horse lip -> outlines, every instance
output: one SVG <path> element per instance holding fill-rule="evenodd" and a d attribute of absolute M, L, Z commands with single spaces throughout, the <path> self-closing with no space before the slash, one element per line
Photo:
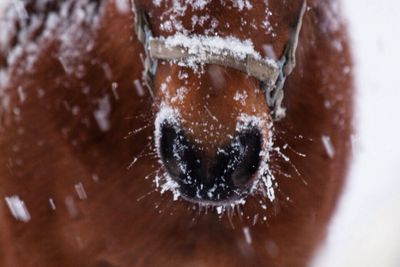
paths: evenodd
<path fill-rule="evenodd" d="M 239 203 L 242 203 L 252 192 L 253 187 L 256 181 L 252 181 L 254 182 L 250 183 L 244 188 L 233 190 L 234 194 L 226 198 L 225 198 L 218 200 L 207 198 L 200 197 L 196 196 L 194 197 L 186 195 L 178 186 L 177 190 L 179 191 L 181 198 L 191 203 L 198 204 L 201 206 L 213 207 L 222 206 L 228 206 L 235 205 Z"/>
<path fill-rule="evenodd" d="M 209 207 L 229 207 L 236 204 L 243 203 L 245 200 L 250 194 L 250 192 L 245 192 L 247 193 L 242 193 L 241 195 L 222 200 L 213 200 L 197 198 L 188 197 L 185 195 L 181 193 L 181 197 L 186 201 L 195 204 L 199 204 L 200 206 Z"/>

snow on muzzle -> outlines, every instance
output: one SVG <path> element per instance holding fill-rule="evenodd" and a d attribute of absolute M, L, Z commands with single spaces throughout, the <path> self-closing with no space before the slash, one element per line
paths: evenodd
<path fill-rule="evenodd" d="M 217 149 L 213 155 L 209 153 L 204 153 L 199 145 L 189 139 L 179 123 L 179 115 L 171 109 L 165 107 L 158 115 L 156 121 L 156 143 L 157 151 L 161 159 L 161 162 L 166 172 L 165 178 L 175 184 L 180 196 L 189 201 L 194 202 L 214 205 L 229 204 L 242 199 L 252 192 L 259 173 L 261 162 L 265 159 L 263 156 L 263 135 L 258 123 L 254 123 L 257 119 L 247 119 L 239 122 L 234 134 L 227 143 Z"/>

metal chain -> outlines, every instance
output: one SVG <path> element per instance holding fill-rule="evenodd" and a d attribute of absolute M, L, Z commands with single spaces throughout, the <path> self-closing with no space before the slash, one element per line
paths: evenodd
<path fill-rule="evenodd" d="M 278 62 L 280 66 L 281 71 L 277 81 L 274 85 L 269 85 L 261 83 L 261 85 L 265 91 L 267 103 L 272 110 L 272 115 L 275 121 L 277 121 L 285 117 L 286 108 L 282 107 L 282 103 L 284 96 L 284 92 L 283 88 L 286 80 L 296 66 L 296 53 L 300 32 L 302 25 L 304 15 L 307 8 L 307 2 L 308 1 L 304 0 L 299 15 L 296 26 L 290 35 L 289 40 L 285 48 L 282 56 Z"/>
<path fill-rule="evenodd" d="M 152 98 L 154 98 L 154 77 L 156 72 L 157 66 L 157 59 L 152 58 L 149 51 L 148 46 L 149 48 L 149 42 L 152 36 L 152 32 L 146 15 L 142 10 L 138 8 L 134 0 L 132 0 L 132 10 L 135 16 L 134 21 L 134 29 L 136 33 L 138 40 L 143 44 L 145 55 L 141 55 L 141 59 L 143 64 L 144 69 L 142 74 L 142 78 Z"/>

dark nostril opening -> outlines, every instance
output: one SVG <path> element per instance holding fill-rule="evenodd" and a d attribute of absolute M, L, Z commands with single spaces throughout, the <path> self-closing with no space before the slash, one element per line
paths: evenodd
<path fill-rule="evenodd" d="M 257 129 L 250 129 L 252 130 L 247 130 L 239 134 L 237 142 L 233 145 L 239 151 L 236 159 L 237 163 L 232 174 L 232 180 L 235 186 L 242 186 L 246 184 L 251 181 L 254 175 L 257 171 L 259 167 L 261 158 L 260 154 L 262 147 L 262 141 L 260 131 Z"/>
<path fill-rule="evenodd" d="M 200 200 L 222 201 L 232 198 L 236 198 L 248 192 L 255 173 L 257 172 L 260 164 L 260 154 L 262 147 L 262 141 L 260 132 L 257 128 L 251 129 L 247 129 L 237 134 L 231 143 L 219 149 L 215 156 L 211 156 L 201 153 L 199 149 L 186 138 L 178 126 L 164 122 L 161 127 L 160 145 L 159 149 L 163 163 L 170 177 L 180 185 L 179 189 L 182 195 L 189 199 Z"/>
<path fill-rule="evenodd" d="M 196 153 L 192 144 L 191 146 L 177 126 L 164 123 L 162 126 L 161 130 L 160 151 L 163 162 L 170 176 L 175 180 L 183 181 L 189 184 L 188 178 L 193 176 L 192 174 L 198 173 L 200 170 L 200 160 L 196 154 Z"/>
<path fill-rule="evenodd" d="M 172 176 L 179 176 L 179 158 L 175 157 L 174 156 L 174 147 L 175 145 L 178 141 L 178 133 L 176 129 L 172 126 L 167 124 L 163 124 L 162 127 L 161 134 L 160 147 L 160 151 L 162 159 L 167 170 L 171 175 Z"/>

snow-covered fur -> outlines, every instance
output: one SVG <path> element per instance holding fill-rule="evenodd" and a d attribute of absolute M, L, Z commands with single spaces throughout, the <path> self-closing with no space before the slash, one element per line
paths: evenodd
<path fill-rule="evenodd" d="M 142 81 L 144 49 L 133 31 L 134 20 L 130 0 L 80 0 L 76 1 L 36 0 L 14 0 L 0 16 L 0 197 L 4 202 L 0 209 L 0 266 L 306 266 L 321 241 L 345 179 L 350 149 L 352 109 L 352 67 L 345 28 L 337 0 L 309 1 L 299 41 L 296 68 L 285 84 L 286 117 L 281 121 L 273 123 L 258 81 L 236 70 L 219 66 L 159 61 L 154 79 L 154 99 Z M 279 58 L 288 39 L 290 29 L 295 25 L 302 1 L 208 0 L 134 0 L 147 15 L 154 35 L 164 37 L 171 41 L 193 40 L 198 37 L 232 49 L 240 55 L 251 53 L 261 58 Z M 259 132 L 262 143 L 257 170 L 243 185 L 236 187 L 239 197 L 211 203 L 207 197 L 194 199 L 182 196 L 180 185 L 171 176 L 161 152 L 162 125 L 166 122 L 174 127 L 207 163 L 212 165 L 215 154 L 224 154 L 227 145 L 242 152 L 239 133 L 254 129 Z M 185 162 L 181 161 L 178 167 L 185 171 Z M 211 190 L 209 199 L 216 199 Z"/>

